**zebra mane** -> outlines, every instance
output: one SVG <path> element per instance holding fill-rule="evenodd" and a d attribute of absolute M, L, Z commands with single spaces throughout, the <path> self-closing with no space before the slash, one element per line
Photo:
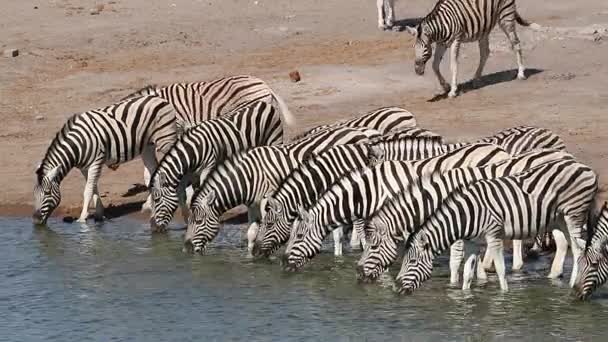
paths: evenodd
<path fill-rule="evenodd" d="M 138 97 L 149 95 L 155 95 L 159 93 L 160 87 L 154 84 L 150 84 L 131 93 L 124 97 L 119 100 L 122 101 L 133 98 Z"/>
<path fill-rule="evenodd" d="M 42 179 L 44 176 L 44 167 L 48 160 L 52 152 L 55 148 L 67 135 L 72 129 L 76 120 L 82 113 L 77 113 L 72 115 L 71 115 L 61 128 L 56 134 L 51 143 L 47 149 L 43 158 L 41 162 L 37 168 L 35 172 L 37 176 L 38 185 L 42 183 Z"/>

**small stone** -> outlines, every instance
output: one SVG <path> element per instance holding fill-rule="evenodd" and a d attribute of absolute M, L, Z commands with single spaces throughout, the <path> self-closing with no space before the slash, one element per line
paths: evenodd
<path fill-rule="evenodd" d="M 91 9 L 90 11 L 90 15 L 99 15 L 100 13 L 101 12 L 96 9 Z"/>
<path fill-rule="evenodd" d="M 35 119 L 36 121 L 40 121 L 45 119 L 45 117 L 41 115 L 39 115 L 35 117 Z"/>
<path fill-rule="evenodd" d="M 289 73 L 289 76 L 292 82 L 298 82 L 302 79 L 301 78 L 299 71 L 296 70 Z"/>
<path fill-rule="evenodd" d="M 19 54 L 19 50 L 17 49 L 5 49 L 3 53 L 4 56 L 7 57 L 17 57 Z"/>
<path fill-rule="evenodd" d="M 38 9 L 38 6 L 34 6 L 34 9 Z"/>

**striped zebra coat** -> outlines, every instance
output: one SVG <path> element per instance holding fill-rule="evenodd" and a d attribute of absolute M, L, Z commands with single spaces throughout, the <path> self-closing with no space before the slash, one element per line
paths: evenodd
<path fill-rule="evenodd" d="M 508 290 L 505 272 L 503 250 L 503 239 L 522 239 L 536 236 L 558 218 L 563 216 L 572 242 L 571 246 L 575 261 L 581 253 L 578 245 L 589 210 L 597 189 L 597 176 L 590 168 L 573 160 L 560 160 L 543 164 L 535 168 L 516 175 L 475 182 L 467 187 L 452 192 L 416 232 L 409 236 L 401 270 L 395 279 L 400 293 L 411 293 L 431 276 L 433 259 L 458 240 L 484 237 L 494 262 L 501 287 L 504 291 Z M 578 269 L 575 262 L 571 279 L 572 286 Z"/>
<path fill-rule="evenodd" d="M 142 155 L 145 167 L 150 172 L 154 171 L 157 163 L 156 154 L 163 155 L 168 151 L 175 141 L 176 137 L 175 112 L 170 104 L 161 98 L 150 96 L 143 96 L 122 101 L 109 107 L 77 114 L 69 118 L 53 140 L 36 172 L 37 179 L 34 188 L 34 208 L 33 221 L 37 224 L 44 224 L 61 201 L 60 183 L 73 167 L 80 169 L 86 179 L 82 211 L 78 220 L 83 222 L 87 219 L 89 205 L 92 201 L 96 209 L 96 218 L 103 218 L 103 206 L 100 199 L 97 184 L 103 165 L 117 165 L 131 160 Z"/>
<path fill-rule="evenodd" d="M 426 63 L 432 56 L 432 43 L 436 44 L 435 54 L 432 66 L 442 92 L 447 92 L 450 97 L 457 96 L 457 86 L 458 60 L 461 43 L 479 41 L 480 61 L 474 77 L 475 81 L 479 81 L 490 53 L 489 44 L 489 35 L 494 27 L 498 24 L 507 37 L 515 53 L 518 66 L 518 79 L 526 79 L 525 71 L 519 38 L 517 36 L 515 23 L 525 26 L 532 25 L 520 17 L 516 9 L 515 0 L 440 0 L 429 14 L 415 27 L 406 27 L 407 31 L 416 37 L 415 48 L 415 73 L 423 76 Z M 450 63 L 452 75 L 450 85 L 445 80 L 440 71 L 440 63 L 444 54 L 448 47 L 450 48 Z M 533 23 L 533 27 L 539 26 Z"/>
<path fill-rule="evenodd" d="M 395 160 L 411 160 L 417 157 L 424 158 L 433 155 L 428 153 L 435 151 L 435 147 L 441 148 L 442 144 L 435 134 L 419 128 L 408 128 L 373 139 L 368 146 L 346 145 L 336 147 L 308 160 L 290 173 L 279 186 L 276 191 L 262 201 L 263 216 L 256 239 L 253 251 L 254 256 L 268 256 L 288 240 L 293 222 L 297 216 L 299 206 L 309 207 L 319 196 L 323 192 L 343 175 L 375 164 L 387 156 Z M 340 256 L 341 236 L 340 230 L 334 230 L 338 233 L 334 240 L 336 244 L 336 254 Z"/>
<path fill-rule="evenodd" d="M 280 110 L 285 124 L 289 126 L 295 125 L 295 119 L 282 99 L 261 79 L 246 75 L 239 75 L 226 77 L 204 82 L 182 83 L 175 83 L 165 87 L 147 86 L 125 97 L 125 99 L 145 95 L 161 96 L 175 107 L 179 131 L 183 131 L 203 121 L 222 116 L 251 103 L 261 101 L 270 103 L 275 102 Z"/>
<path fill-rule="evenodd" d="M 185 244 L 187 249 L 202 253 L 207 245 L 216 235 L 220 228 L 219 218 L 224 212 L 241 204 L 251 206 L 257 203 L 266 195 L 278 187 L 279 183 L 298 165 L 314 153 L 320 153 L 337 145 L 368 142 L 370 138 L 378 136 L 377 131 L 367 129 L 337 128 L 315 134 L 288 145 L 258 147 L 230 159 L 221 164 L 209 174 L 207 178 L 193 197 Z M 251 244 L 255 232 L 251 231 L 248 235 Z"/>
<path fill-rule="evenodd" d="M 184 188 L 192 180 L 196 186 L 202 183 L 202 179 L 215 167 L 218 160 L 222 160 L 240 151 L 259 146 L 281 144 L 283 137 L 283 132 L 280 115 L 276 111 L 273 106 L 265 102 L 258 101 L 222 117 L 205 121 L 187 131 L 169 151 L 161 161 L 156 171 L 152 176 L 149 188 L 153 201 L 153 210 L 150 222 L 153 230 L 165 230 L 172 218 L 175 211 L 180 203 L 186 223 L 188 210 L 186 203 Z"/>
<path fill-rule="evenodd" d="M 504 161 L 479 167 L 456 168 L 414 181 L 404 190 L 384 203 L 366 223 L 365 228 L 365 236 L 368 243 L 357 265 L 357 278 L 364 281 L 374 281 L 398 258 L 398 244 L 403 241 L 433 213 L 451 192 L 479 180 L 496 178 L 516 174 L 551 161 L 573 159 L 572 155 L 559 150 L 535 150 Z M 452 245 L 452 252 L 450 260 L 451 283 L 457 283 L 459 266 L 464 256 L 463 246 L 456 243 Z M 521 247 L 514 247 L 513 268 L 518 269 L 522 267 L 523 256 L 516 257 L 516 252 L 521 253 Z M 556 273 L 553 277 L 560 276 Z"/>
<path fill-rule="evenodd" d="M 605 201 L 598 216 L 590 215 L 590 219 L 587 228 L 591 233 L 587 240 L 585 247 L 582 254 L 577 261 L 578 267 L 578 273 L 575 282 L 573 291 L 577 298 L 584 300 L 588 299 L 595 290 L 604 284 L 608 279 L 608 202 Z"/>
<path fill-rule="evenodd" d="M 507 159 L 511 156 L 498 146 L 491 144 L 473 144 L 439 156 L 418 161 L 403 162 L 399 161 L 388 161 L 361 172 L 354 172 L 335 183 L 307 210 L 302 209 L 292 231 L 284 256 L 284 262 L 287 270 L 295 270 L 303 266 L 305 262 L 313 257 L 320 251 L 323 240 L 331 230 L 343 226 L 360 225 L 369 217 L 380 208 L 385 201 L 399 192 L 418 177 L 435 172 L 440 172 L 457 167 L 472 166 L 479 166 Z"/>

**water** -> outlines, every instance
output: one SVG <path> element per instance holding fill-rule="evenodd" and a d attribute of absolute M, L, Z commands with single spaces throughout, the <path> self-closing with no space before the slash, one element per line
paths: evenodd
<path fill-rule="evenodd" d="M 298 274 L 284 274 L 277 261 L 255 262 L 247 259 L 236 227 L 224 229 L 218 243 L 203 257 L 186 255 L 181 252 L 181 231 L 173 231 L 167 236 L 151 236 L 144 222 L 122 219 L 97 225 L 66 224 L 56 221 L 49 222 L 50 229 L 33 228 L 29 219 L 0 219 L 0 340 L 19 341 L 43 340 L 74 341 L 247 340 L 433 341 L 456 340 L 484 341 L 521 340 L 552 341 L 557 339 L 576 340 L 606 340 L 608 332 L 604 327 L 608 319 L 608 290 L 599 291 L 590 302 L 580 303 L 571 298 L 565 282 L 552 282 L 543 278 L 548 272 L 548 259 L 526 264 L 526 273 L 509 275 L 510 293 L 501 294 L 493 277 L 485 288 L 476 287 L 469 294 L 448 286 L 448 271 L 444 258 L 431 279 L 411 297 L 394 296 L 388 277 L 377 284 L 357 285 L 354 273 L 355 254 L 335 260 L 329 249 Z"/>

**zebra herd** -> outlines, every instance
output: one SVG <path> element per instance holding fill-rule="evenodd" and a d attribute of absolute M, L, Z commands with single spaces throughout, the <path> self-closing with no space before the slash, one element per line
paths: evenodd
<path fill-rule="evenodd" d="M 594 171 L 567 152 L 563 140 L 548 129 L 526 126 L 510 128 L 473 142 L 448 142 L 440 135 L 419 127 L 413 114 L 400 107 L 383 107 L 348 120 L 315 127 L 286 142 L 283 130 L 296 124 L 285 102 L 261 79 L 243 75 L 196 83 L 178 83 L 163 87 L 149 86 L 134 92 L 113 105 L 71 116 L 53 139 L 35 173 L 33 223 L 44 224 L 61 201 L 60 183 L 73 167 L 80 169 L 86 181 L 79 221 L 86 222 L 91 204 L 95 209 L 94 218 L 103 219 L 103 209 L 97 185 L 104 165 L 111 169 L 140 156 L 145 164 L 144 179 L 150 193 L 142 209 L 150 212 L 151 231 L 165 232 L 179 206 L 188 227 L 184 237 L 184 251 L 202 255 L 221 229 L 221 215 L 242 204 L 248 207 L 247 251 L 255 258 L 268 258 L 284 247 L 281 261 L 286 271 L 297 271 L 318 254 L 326 235 L 333 234 L 335 256 L 342 255 L 343 237 L 350 232 L 351 250 L 363 249 L 354 271 L 361 282 L 374 282 L 403 255 L 402 267 L 395 278 L 397 293 L 412 293 L 431 276 L 435 257 L 450 248 L 450 283 L 460 283 L 460 267 L 464 257 L 464 240 L 484 239 L 487 246 L 483 260 L 477 261 L 475 254 L 465 264 L 462 288 L 469 288 L 474 275 L 482 279 L 493 265 L 503 290 L 508 290 L 504 259 L 504 240 L 513 240 L 513 271 L 524 267 L 522 239 L 535 239 L 538 250 L 543 236 L 552 232 L 557 248 L 548 278 L 561 277 L 568 245 L 575 260 L 569 282 L 578 298 L 585 299 L 608 278 L 608 202 L 597 212 L 594 207 L 598 200 L 598 178 Z M 516 12 L 514 0 L 440 0 L 432 11 L 416 28 L 409 28 L 416 36 L 416 72 L 422 74 L 433 43 L 437 43 L 433 67 L 442 87 L 455 97 L 458 49 L 461 42 L 479 40 L 481 60 L 475 77 L 480 76 L 488 54 L 488 34 L 498 22 L 516 51 L 519 68 L 518 78 L 526 77 L 513 21 L 525 24 Z M 452 81 L 449 87 L 439 72 L 439 61 L 449 45 L 452 51 Z M 382 24 L 392 25 L 392 5 L 384 9 L 390 18 Z"/>

